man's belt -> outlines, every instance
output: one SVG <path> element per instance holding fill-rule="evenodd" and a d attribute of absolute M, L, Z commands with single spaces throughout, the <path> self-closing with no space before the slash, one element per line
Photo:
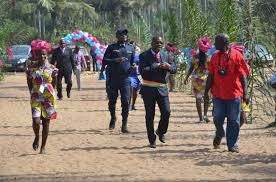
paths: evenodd
<path fill-rule="evenodd" d="M 141 85 L 146 86 L 159 88 L 163 88 L 167 87 L 167 84 L 163 83 L 155 82 L 156 81 L 143 80 L 143 84 Z"/>

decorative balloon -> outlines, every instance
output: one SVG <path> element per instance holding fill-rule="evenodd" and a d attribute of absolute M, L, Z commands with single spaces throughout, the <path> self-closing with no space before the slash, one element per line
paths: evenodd
<path fill-rule="evenodd" d="M 108 46 L 102 45 L 100 44 L 96 37 L 93 37 L 92 34 L 88 33 L 89 32 L 84 32 L 80 30 L 75 30 L 74 32 L 67 35 L 63 38 L 64 42 L 67 44 L 73 44 L 77 42 L 77 41 L 82 42 L 84 42 L 88 44 L 91 48 L 91 50 L 95 52 L 96 56 L 96 60 L 102 65 L 103 56 L 107 47 Z"/>

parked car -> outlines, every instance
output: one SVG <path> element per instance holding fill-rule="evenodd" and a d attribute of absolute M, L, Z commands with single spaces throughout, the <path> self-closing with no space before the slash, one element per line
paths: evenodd
<path fill-rule="evenodd" d="M 247 49 L 244 54 L 245 58 L 249 58 L 253 56 L 254 59 L 255 57 L 255 60 L 260 61 L 260 64 L 264 64 L 266 65 L 273 66 L 275 65 L 275 61 L 273 57 L 269 51 L 266 47 L 260 44 L 255 44 L 255 51 L 253 55 L 252 52 L 252 51 Z"/>
<path fill-rule="evenodd" d="M 13 53 L 13 58 L 12 60 L 8 59 L 7 63 L 10 64 L 9 72 L 10 71 L 24 71 L 26 67 L 26 61 L 31 55 L 31 46 L 29 45 L 13 45 L 12 47 L 11 45 L 12 55 Z"/>

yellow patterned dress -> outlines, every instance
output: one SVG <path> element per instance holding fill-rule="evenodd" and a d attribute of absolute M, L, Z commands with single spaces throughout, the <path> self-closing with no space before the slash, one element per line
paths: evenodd
<path fill-rule="evenodd" d="M 48 63 L 47 63 L 43 66 L 38 68 L 36 67 L 31 68 L 29 73 L 28 76 L 32 78 L 32 83 L 33 87 L 31 91 L 31 101 L 32 117 L 34 118 L 43 116 L 41 117 L 48 119 L 56 119 L 57 115 L 56 110 L 56 97 L 54 89 L 51 83 L 52 83 L 52 78 L 57 76 L 57 71 L 58 71 L 55 67 L 55 66 Z"/>
<path fill-rule="evenodd" d="M 193 58 L 192 62 L 191 62 L 194 68 L 194 70 L 192 74 L 192 79 L 193 93 L 194 93 L 196 98 L 203 98 L 206 84 L 206 82 L 208 75 L 208 66 L 210 61 L 210 57 L 207 57 L 207 59 L 204 66 L 205 67 L 199 66 L 199 60 L 197 58 Z"/>

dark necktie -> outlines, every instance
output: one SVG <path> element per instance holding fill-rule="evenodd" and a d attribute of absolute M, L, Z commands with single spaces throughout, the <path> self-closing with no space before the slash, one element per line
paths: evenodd
<path fill-rule="evenodd" d="M 159 63 L 158 54 L 160 52 L 155 52 L 154 56 L 155 58 L 155 63 Z"/>

